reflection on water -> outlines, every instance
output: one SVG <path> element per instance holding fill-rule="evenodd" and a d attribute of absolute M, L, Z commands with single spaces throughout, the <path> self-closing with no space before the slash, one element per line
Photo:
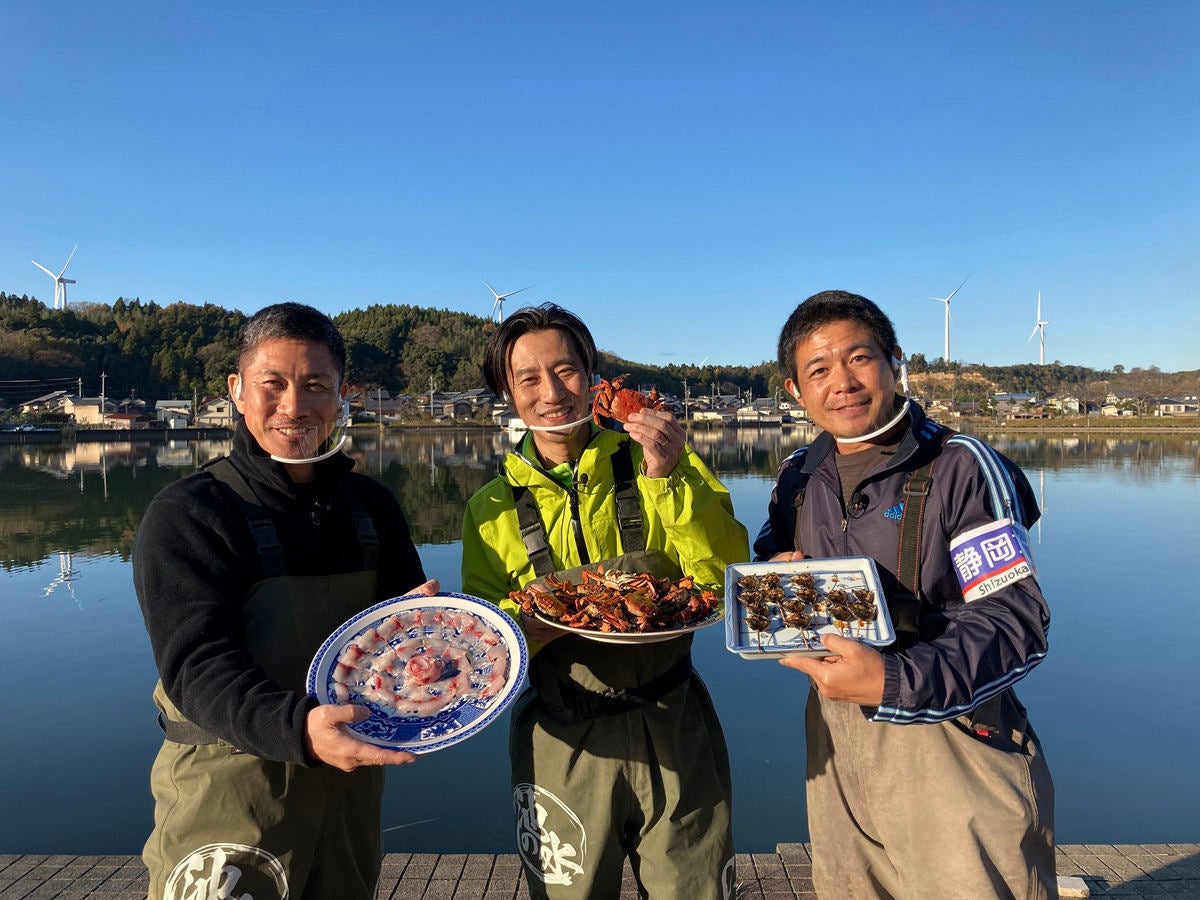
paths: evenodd
<path fill-rule="evenodd" d="M 1035 556 L 1054 618 L 1050 656 L 1021 686 L 1057 780 L 1059 839 L 1066 843 L 1188 841 L 1194 837 L 1193 799 L 1200 791 L 1193 747 L 1200 746 L 1200 722 L 1177 715 L 1180 691 L 1190 696 L 1195 680 L 1194 648 L 1200 641 L 1200 618 L 1191 611 L 1194 583 L 1192 551 L 1200 539 L 1200 440 L 1189 438 L 1054 437 L 980 434 L 1025 468 L 1044 509 Z M 161 488 L 229 449 L 226 441 L 0 446 L 0 682 L 21 688 L 0 693 L 0 717 L 10 726 L 0 744 L 0 792 L 23 816 L 0 817 L 0 852 L 136 853 L 150 826 L 148 767 L 160 740 L 148 698 L 156 673 L 132 589 L 129 559 L 134 535 L 148 503 Z M 735 770 L 735 837 L 740 851 L 769 851 L 776 841 L 804 841 L 802 678 L 774 663 L 749 662 L 725 651 L 721 627 L 698 633 L 694 653 L 722 718 Z M 465 500 L 496 473 L 515 436 L 483 429 L 386 431 L 359 428 L 350 451 L 359 468 L 390 486 L 408 515 L 427 570 L 449 590 L 459 589 L 459 535 Z M 385 801 L 386 848 L 420 852 L 509 852 L 506 723 L 499 723 L 473 739 L 391 774 Z M 737 515 L 753 535 L 761 524 L 777 466 L 814 434 L 807 427 L 693 430 L 689 441 L 731 490 Z M 35 681 L 29 655 L 71 648 L 67 687 Z M 1146 764 L 1145 735 L 1156 734 L 1152 779 L 1131 778 L 1131 759 Z M 36 754 L 53 779 L 29 778 L 28 760 Z M 1157 591 L 1152 622 L 1142 601 L 1148 590 Z"/>
<path fill-rule="evenodd" d="M 116 554 L 127 561 L 140 517 L 149 501 L 164 486 L 228 449 L 228 441 L 89 443 L 73 445 L 0 445 L 0 564 L 7 568 L 36 564 L 58 552 Z M 471 495 L 497 473 L 502 456 L 515 442 L 516 436 L 494 430 L 456 429 L 389 431 L 358 428 L 349 450 L 361 470 L 381 480 L 398 496 L 420 544 L 445 544 L 459 541 L 463 506 Z M 1109 437 L 1036 437 L 984 434 L 980 435 L 1021 465 L 1044 496 L 1046 471 L 1117 473 L 1134 481 L 1197 477 L 1200 472 L 1199 442 L 1192 438 L 1148 439 Z M 816 434 L 810 425 L 767 428 L 694 429 L 689 436 L 690 443 L 720 477 L 746 475 L 772 481 L 781 461 Z M 748 523 L 753 531 L 761 522 L 756 512 Z M 1043 497 L 1046 512 L 1055 499 Z"/>

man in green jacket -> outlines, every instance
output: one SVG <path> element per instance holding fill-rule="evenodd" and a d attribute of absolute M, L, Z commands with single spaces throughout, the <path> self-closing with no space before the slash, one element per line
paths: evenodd
<path fill-rule="evenodd" d="M 673 577 L 693 575 L 696 585 L 722 592 L 726 565 L 749 558 L 747 531 L 734 517 L 730 495 L 685 442 L 684 430 L 668 410 L 646 409 L 633 414 L 621 433 L 594 427 L 588 408 L 597 352 L 590 332 L 575 315 L 551 303 L 520 310 L 497 327 L 489 340 L 484 372 L 490 388 L 510 402 L 529 430 L 498 476 L 469 500 L 463 527 L 463 589 L 496 603 L 522 622 L 535 651 L 530 666 L 531 686 L 514 706 L 510 739 L 516 840 L 532 896 L 552 898 L 617 898 L 626 857 L 645 897 L 727 899 L 734 890 L 734 861 L 730 818 L 731 780 L 725 742 L 708 693 L 690 663 L 691 634 L 654 642 L 604 643 L 524 617 L 509 595 L 543 575 L 588 565 Z"/>

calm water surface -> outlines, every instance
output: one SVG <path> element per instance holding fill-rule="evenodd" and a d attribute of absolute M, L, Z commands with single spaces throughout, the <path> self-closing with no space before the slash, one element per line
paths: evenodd
<path fill-rule="evenodd" d="M 1018 688 L 1046 748 L 1056 783 L 1058 836 L 1061 843 L 1198 841 L 1200 720 L 1194 715 L 1200 624 L 1195 608 L 1195 553 L 1200 540 L 1200 442 L 1194 439 L 1022 438 L 982 435 L 1020 463 L 1041 495 L 1045 518 L 1033 533 L 1035 555 L 1053 614 L 1050 656 Z M 150 695 L 156 674 L 131 583 L 129 552 L 143 510 L 159 489 L 227 448 L 217 441 L 171 444 L 0 445 L 0 666 L 2 733 L 0 737 L 0 853 L 137 853 L 152 824 L 147 774 L 160 739 Z M 747 661 L 726 651 L 720 626 L 699 632 L 693 656 L 716 701 L 730 745 L 735 777 L 735 838 L 739 852 L 767 851 L 778 842 L 807 840 L 804 797 L 803 676 L 769 661 Z M 420 852 L 511 851 L 505 721 L 469 740 L 390 773 L 384 808 L 387 849 Z M 449 590 L 460 589 L 458 538 L 464 501 L 493 474 L 511 439 L 499 433 L 426 432 L 380 435 L 356 433 L 353 452 L 361 468 L 390 485 L 410 517 L 426 569 Z M 730 488 L 738 515 L 753 535 L 762 523 L 776 465 L 810 435 L 802 429 L 696 432 L 691 442 Z"/>

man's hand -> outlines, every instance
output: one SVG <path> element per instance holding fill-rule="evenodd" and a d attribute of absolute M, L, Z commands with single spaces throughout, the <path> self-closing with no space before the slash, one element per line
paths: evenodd
<path fill-rule="evenodd" d="M 440 582 L 435 579 L 430 579 L 423 584 L 410 590 L 407 594 L 422 594 L 428 596 L 436 595 L 440 590 Z"/>
<path fill-rule="evenodd" d="M 362 766 L 407 764 L 415 761 L 416 755 L 404 751 L 390 750 L 372 745 L 353 736 L 346 727 L 349 723 L 366 719 L 370 713 L 366 707 L 354 705 L 320 705 L 309 711 L 306 722 L 306 747 L 311 756 L 343 771 L 350 772 Z"/>
<path fill-rule="evenodd" d="M 673 470 L 683 452 L 686 434 L 683 428 L 673 414 L 667 410 L 644 409 L 632 414 L 624 427 L 629 436 L 642 446 L 646 477 L 659 478 L 668 476 Z"/>
<path fill-rule="evenodd" d="M 535 615 L 521 613 L 521 620 L 522 629 L 529 640 L 543 646 L 567 633 L 561 629 L 557 628 Z"/>
<path fill-rule="evenodd" d="M 856 703 L 865 706 L 877 706 L 883 701 L 884 663 L 882 655 L 873 648 L 863 643 L 836 635 L 822 633 L 821 640 L 834 655 L 821 658 L 796 655 L 780 657 L 780 663 L 808 674 L 822 697 L 833 700 Z"/>

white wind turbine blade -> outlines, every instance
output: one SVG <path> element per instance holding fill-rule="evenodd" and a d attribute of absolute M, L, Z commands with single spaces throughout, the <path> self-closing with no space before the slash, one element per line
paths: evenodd
<path fill-rule="evenodd" d="M 970 276 L 964 278 L 951 294 L 946 297 L 926 297 L 929 299 L 949 304 L 950 300 L 954 297 L 969 278 Z"/>
<path fill-rule="evenodd" d="M 1035 325 L 1030 335 L 1027 339 L 1027 343 L 1031 341 L 1033 336 L 1037 333 L 1042 323 L 1035 324 Z"/>
<path fill-rule="evenodd" d="M 952 319 L 952 314 L 950 308 L 949 297 L 944 298 L 930 297 L 928 299 L 943 303 L 945 307 L 945 315 L 947 320 Z"/>
<path fill-rule="evenodd" d="M 946 299 L 947 303 L 956 295 L 961 288 L 969 278 L 971 276 L 967 276 L 960 284 Z"/>
<path fill-rule="evenodd" d="M 528 289 L 534 285 L 529 285 L 517 290 L 511 291 L 507 293 L 503 294 L 498 293 L 489 283 L 485 282 L 485 284 L 493 294 L 497 301 L 501 301 L 509 297 Z"/>
<path fill-rule="evenodd" d="M 490 317 L 499 321 L 503 321 L 503 308 L 504 300 L 533 286 L 529 285 L 517 290 L 511 291 L 504 294 L 499 293 L 485 280 L 485 284 L 493 294 L 495 298 L 495 302 Z"/>
<path fill-rule="evenodd" d="M 32 263 L 52 278 L 55 278 L 57 281 L 57 276 L 51 271 L 45 267 L 35 261 L 31 260 Z"/>
<path fill-rule="evenodd" d="M 62 269 L 59 273 L 58 277 L 62 278 L 61 277 L 65 272 L 77 250 L 78 246 L 79 245 L 75 245 L 67 261 L 64 265 Z"/>
<path fill-rule="evenodd" d="M 503 295 L 499 298 L 502 300 L 528 289 L 534 285 L 529 285 L 517 290 L 509 292 Z"/>

